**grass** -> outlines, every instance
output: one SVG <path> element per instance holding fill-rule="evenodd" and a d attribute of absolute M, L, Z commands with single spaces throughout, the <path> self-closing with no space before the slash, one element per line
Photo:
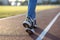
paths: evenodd
<path fill-rule="evenodd" d="M 6 17 L 13 16 L 21 14 L 26 13 L 28 8 L 27 6 L 0 6 L 0 18 L 5 18 Z M 36 11 L 38 12 L 44 10 L 51 9 L 52 8 L 56 8 L 56 6 L 37 6 Z"/>

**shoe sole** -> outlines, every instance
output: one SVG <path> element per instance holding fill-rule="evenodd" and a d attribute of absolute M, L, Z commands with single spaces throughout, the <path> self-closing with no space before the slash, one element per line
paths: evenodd
<path fill-rule="evenodd" d="M 23 23 L 23 26 L 26 28 L 32 29 L 32 27 L 30 27 L 27 23 Z"/>
<path fill-rule="evenodd" d="M 29 29 L 33 29 L 33 28 L 28 25 L 29 24 L 23 23 L 23 26 L 26 28 L 30 28 L 25 30 L 27 31 L 26 32 L 30 35 L 34 34 L 35 33 Z"/>
<path fill-rule="evenodd" d="M 30 35 L 34 34 L 32 31 L 27 29 L 26 32 Z"/>

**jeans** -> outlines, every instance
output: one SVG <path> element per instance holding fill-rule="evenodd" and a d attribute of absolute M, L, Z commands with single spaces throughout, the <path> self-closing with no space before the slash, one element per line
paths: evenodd
<path fill-rule="evenodd" d="M 29 17 L 33 20 L 36 18 L 36 14 L 35 10 L 36 8 L 37 0 L 29 0 L 28 7 L 28 12 L 27 17 Z"/>

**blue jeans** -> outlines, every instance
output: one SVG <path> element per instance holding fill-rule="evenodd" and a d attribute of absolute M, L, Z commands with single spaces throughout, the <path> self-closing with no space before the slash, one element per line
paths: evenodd
<path fill-rule="evenodd" d="M 35 9 L 36 9 L 37 0 L 29 0 L 28 8 L 28 12 L 27 17 L 29 17 L 34 20 L 36 17 Z"/>

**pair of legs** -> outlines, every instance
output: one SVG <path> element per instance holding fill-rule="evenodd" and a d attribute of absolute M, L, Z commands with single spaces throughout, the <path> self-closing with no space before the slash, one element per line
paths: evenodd
<path fill-rule="evenodd" d="M 28 5 L 28 11 L 27 18 L 23 23 L 25 27 L 25 24 L 29 24 L 28 25 L 32 30 L 33 26 L 36 27 L 36 14 L 35 10 L 36 8 L 37 0 L 29 0 Z"/>

